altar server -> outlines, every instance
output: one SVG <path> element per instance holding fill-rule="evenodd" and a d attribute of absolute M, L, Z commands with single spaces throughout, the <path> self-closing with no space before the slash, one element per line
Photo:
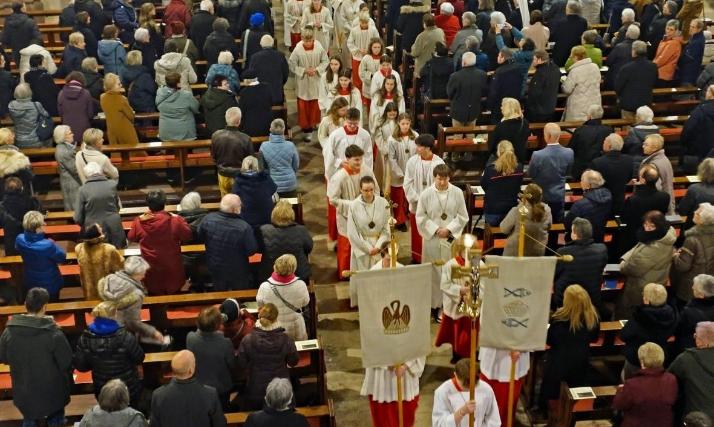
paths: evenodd
<path fill-rule="evenodd" d="M 390 199 L 396 205 L 394 208 L 394 215 L 396 222 L 396 228 L 401 231 L 406 231 L 406 223 L 408 219 L 409 206 L 407 202 L 403 185 L 407 161 L 417 153 L 415 141 L 418 135 L 411 127 L 412 123 L 410 116 L 405 113 L 401 113 L 397 118 L 397 127 L 387 141 L 386 159 L 389 163 L 389 170 L 391 175 L 390 192 Z"/>
<path fill-rule="evenodd" d="M 376 184 L 372 176 L 365 176 L 360 179 L 360 195 L 350 205 L 347 218 L 347 235 L 351 246 L 350 269 L 354 271 L 368 270 L 381 260 L 380 252 L 383 243 L 388 242 L 390 237 L 390 230 L 389 226 L 390 210 L 387 200 L 375 193 Z"/>
<path fill-rule="evenodd" d="M 356 145 L 362 149 L 364 153 L 363 163 L 371 172 L 373 167 L 372 140 L 370 134 L 364 129 L 360 127 L 360 113 L 358 109 L 354 108 L 349 108 L 346 114 L 344 126 L 333 131 L 329 137 L 326 144 L 323 148 L 323 156 L 325 168 L 325 176 L 329 179 L 341 165 L 345 158 L 345 151 L 348 146 L 352 145 Z"/>
<path fill-rule="evenodd" d="M 358 19 L 358 25 L 352 28 L 347 39 L 347 45 L 352 57 L 352 78 L 353 82 L 358 89 L 363 90 L 362 81 L 360 78 L 359 68 L 363 57 L 368 54 L 369 45 L 371 40 L 380 37 L 376 27 L 370 25 L 370 17 L 368 12 L 364 11 L 359 14 Z"/>
<path fill-rule="evenodd" d="M 475 397 L 474 401 L 469 401 L 469 359 L 463 359 L 456 363 L 454 376 L 442 384 L 435 390 L 432 414 L 432 427 L 467 427 L 469 423 L 469 414 L 474 413 L 475 427 L 499 427 L 501 424 L 496 405 L 494 393 L 490 386 L 486 383 L 478 380 L 478 372 L 479 366 L 476 362 L 476 378 Z"/>
<path fill-rule="evenodd" d="M 512 416 L 515 417 L 515 412 L 523 383 L 525 377 L 528 373 L 530 366 L 530 353 L 491 348 L 482 346 L 479 350 L 479 358 L 481 369 L 481 379 L 489 384 L 494 392 L 498 409 L 502 423 L 506 425 L 507 417 L 511 361 L 514 360 L 516 364 L 514 387 L 514 400 L 512 410 Z"/>
<path fill-rule="evenodd" d="M 422 357 L 409 361 L 396 367 L 390 366 L 367 368 L 361 391 L 361 395 L 369 397 L 370 409 L 373 427 L 398 427 L 397 376 L 402 376 L 403 404 L 403 414 L 404 426 L 409 427 L 414 425 L 415 415 L 419 401 L 419 380 L 424 370 L 426 358 Z"/>
<path fill-rule="evenodd" d="M 334 26 L 331 13 L 328 7 L 322 6 L 322 0 L 310 0 L 309 6 L 305 8 L 303 12 L 301 25 L 303 30 L 310 28 L 314 29 L 315 32 L 314 37 L 322 45 L 326 52 L 330 50 L 331 46 L 331 35 Z"/>
<path fill-rule="evenodd" d="M 298 43 L 289 58 L 290 71 L 295 74 L 298 117 L 298 123 L 305 134 L 305 139 L 309 141 L 309 133 L 320 124 L 321 116 L 320 109 L 318 104 L 320 75 L 324 73 L 328 63 L 327 53 L 321 43 L 315 41 L 314 31 L 309 28 L 302 31 L 302 41 Z"/>

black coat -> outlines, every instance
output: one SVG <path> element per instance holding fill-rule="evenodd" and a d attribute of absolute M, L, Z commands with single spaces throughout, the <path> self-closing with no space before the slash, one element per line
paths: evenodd
<path fill-rule="evenodd" d="M 699 299 L 695 298 L 688 302 L 682 310 L 675 334 L 677 351 L 682 351 L 687 348 L 695 347 L 694 334 L 697 323 L 705 321 L 714 321 L 714 297 Z"/>
<path fill-rule="evenodd" d="M 496 41 L 496 34 L 489 30 L 484 32 L 483 41 L 481 45 L 481 49 L 488 57 L 488 70 L 491 71 L 495 70 L 499 65 L 497 61 L 499 51 Z M 503 29 L 501 33 L 505 47 L 515 48 L 516 46 L 513 40 L 513 36 L 510 30 Z"/>
<path fill-rule="evenodd" d="M 273 271 L 273 265 L 276 259 L 284 254 L 292 254 L 297 259 L 297 267 L 295 275 L 307 282 L 311 275 L 311 268 L 308 257 L 313 248 L 313 241 L 309 232 L 306 227 L 300 224 L 293 224 L 286 226 L 276 226 L 272 224 L 265 224 L 260 227 L 261 239 L 261 246 L 260 251 L 262 255 L 260 266 L 259 278 L 269 278 Z"/>
<path fill-rule="evenodd" d="M 230 22 L 229 31 L 234 37 L 238 37 L 240 33 L 238 29 L 239 17 L 241 12 L 242 0 L 219 0 L 217 12 L 218 16 L 225 18 Z M 209 35 L 212 31 L 212 25 L 208 30 Z M 202 51 L 202 46 L 198 49 Z"/>
<path fill-rule="evenodd" d="M 75 24 L 73 30 L 74 31 L 82 33 L 84 37 L 86 45 L 85 46 L 85 50 L 88 57 L 92 57 L 97 58 L 98 40 L 90 27 L 78 24 Z"/>
<path fill-rule="evenodd" d="M 420 72 L 422 84 L 422 89 L 425 94 L 432 99 L 443 99 L 447 98 L 446 86 L 451 75 L 454 71 L 453 64 L 453 60 L 449 57 L 445 57 L 435 56 L 426 63 Z"/>
<path fill-rule="evenodd" d="M 685 230 L 690 228 L 693 224 L 693 214 L 698 209 L 700 204 L 705 202 L 714 203 L 714 184 L 707 184 L 702 182 L 700 183 L 694 183 L 688 187 L 684 197 L 680 201 L 677 207 L 677 211 L 680 215 L 687 216 L 687 221 L 684 228 Z"/>
<path fill-rule="evenodd" d="M 271 35 L 274 34 L 274 27 L 271 12 L 271 3 L 265 0 L 246 0 L 242 5 L 238 23 L 238 34 L 242 34 L 245 30 L 249 28 L 249 18 L 255 13 L 262 13 L 265 19 L 264 23 L 264 27 Z"/>
<path fill-rule="evenodd" d="M 618 96 L 618 102 L 621 109 L 633 112 L 641 106 L 652 104 L 652 91 L 657 81 L 658 74 L 656 65 L 645 57 L 639 57 L 623 65 L 615 81 L 615 90 Z"/>
<path fill-rule="evenodd" d="M 217 62 L 218 56 L 221 51 L 227 50 L 231 52 L 234 58 L 240 58 L 239 51 L 233 35 L 227 31 L 214 31 L 207 37 L 203 47 L 203 55 L 207 62 L 209 67 Z"/>
<path fill-rule="evenodd" d="M 9 111 L 8 106 L 10 102 L 14 99 L 14 90 L 18 83 L 18 81 L 16 77 L 8 71 L 4 70 L 0 70 L 0 117 L 4 117 L 8 115 Z"/>
<path fill-rule="evenodd" d="M 155 44 L 151 42 L 145 43 L 134 41 L 131 46 L 131 50 L 139 50 L 142 54 L 142 64 L 153 76 L 154 70 L 154 63 L 161 58 L 162 54 Z"/>
<path fill-rule="evenodd" d="M 70 72 L 75 71 L 81 71 L 81 64 L 84 59 L 87 58 L 87 52 L 72 45 L 69 45 L 65 47 L 60 68 L 58 71 L 58 76 L 63 77 L 67 76 Z"/>
<path fill-rule="evenodd" d="M 99 100 L 100 96 L 104 92 L 103 87 L 103 75 L 97 72 L 92 72 L 82 71 L 86 81 L 85 89 L 89 91 L 93 98 Z"/>
<path fill-rule="evenodd" d="M 83 372 L 91 370 L 95 395 L 98 395 L 104 385 L 111 379 L 119 378 L 126 384 L 130 392 L 132 403 L 139 400 L 143 386 L 138 374 L 137 366 L 141 364 L 144 358 L 144 352 L 140 345 L 136 336 L 122 327 L 114 320 L 99 317 L 84 331 L 79 339 L 73 360 L 74 367 Z"/>
<path fill-rule="evenodd" d="M 130 65 L 121 70 L 121 75 L 122 85 L 126 88 L 128 100 L 131 106 L 137 113 L 152 112 L 156 112 L 155 100 L 158 87 L 154 79 L 147 68 L 142 65 Z"/>
<path fill-rule="evenodd" d="M 532 122 L 535 119 L 548 121 L 553 114 L 556 108 L 557 98 L 560 88 L 560 80 L 561 74 L 558 66 L 550 60 L 548 63 L 536 66 L 534 75 L 532 77 L 528 87 L 527 110 L 528 116 Z"/>
<path fill-rule="evenodd" d="M 608 66 L 608 70 L 605 76 L 605 88 L 608 90 L 613 90 L 615 86 L 616 77 L 621 68 L 626 64 L 632 61 L 632 45 L 634 40 L 630 39 L 626 39 L 615 46 L 612 49 L 607 55 L 604 65 Z"/>
<path fill-rule="evenodd" d="M 481 186 L 485 192 L 484 201 L 484 214 L 506 215 L 518 202 L 518 196 L 523 180 L 523 166 L 519 163 L 514 173 L 509 175 L 503 175 L 498 173 L 495 168 L 494 163 L 490 163 L 486 167 L 480 181 Z"/>
<path fill-rule="evenodd" d="M 489 93 L 487 101 L 487 105 L 491 112 L 492 120 L 494 116 L 501 117 L 501 102 L 503 98 L 509 97 L 517 99 L 521 98 L 523 75 L 520 66 L 514 62 L 510 61 L 509 62 L 499 65 L 494 74 L 489 86 Z"/>
<path fill-rule="evenodd" d="M 668 350 L 669 346 L 666 341 L 674 334 L 678 322 L 677 313 L 672 306 L 666 304 L 661 306 L 641 305 L 636 306 L 631 317 L 620 332 L 620 337 L 625 343 L 623 353 L 627 361 L 634 366 L 640 366 L 640 362 L 637 354 L 639 347 L 647 342 L 652 342 L 659 345 L 665 352 L 666 356 L 670 356 Z M 666 360 L 671 360 L 670 357 L 666 357 Z"/>
<path fill-rule="evenodd" d="M 601 285 L 603 269 L 607 263 L 608 257 L 607 247 L 601 243 L 596 243 L 591 239 L 578 239 L 568 243 L 559 250 L 560 255 L 573 255 L 573 261 L 569 262 L 559 261 L 556 266 L 554 288 L 551 305 L 554 309 L 562 306 L 565 289 L 571 284 L 580 284 L 588 293 L 594 306 L 602 313 Z"/>
<path fill-rule="evenodd" d="M 293 410 L 279 411 L 267 407 L 262 410 L 249 415 L 244 426 L 247 427 L 272 427 L 276 426 L 287 427 L 308 427 L 309 425 L 304 415 L 297 413 Z"/>
<path fill-rule="evenodd" d="M 251 57 L 250 70 L 254 71 L 259 77 L 260 81 L 269 85 L 271 92 L 271 97 L 273 105 L 282 105 L 285 101 L 283 88 L 289 77 L 289 67 L 284 54 L 273 48 L 263 48 Z"/>
<path fill-rule="evenodd" d="M 666 23 L 670 20 L 677 18 L 673 15 L 664 15 L 660 13 L 653 19 L 648 31 L 648 36 L 647 40 L 650 44 L 649 49 L 650 57 L 654 57 L 656 51 L 665 34 Z"/>
<path fill-rule="evenodd" d="M 75 0 L 74 5 L 75 12 L 78 13 L 86 10 L 90 17 L 90 27 L 95 36 L 95 40 L 101 39 L 103 29 L 106 24 L 111 24 L 112 18 L 107 19 L 103 12 L 108 12 L 110 17 L 114 14 L 111 10 L 103 9 L 93 0 Z"/>
<path fill-rule="evenodd" d="M 705 100 L 691 112 L 689 117 L 684 125 L 680 139 L 681 143 L 685 148 L 686 154 L 697 156 L 700 160 L 706 157 L 711 150 L 714 149 L 714 141 L 712 137 L 714 134 L 714 100 Z"/>
<path fill-rule="evenodd" d="M 243 203 L 242 216 L 251 226 L 258 227 L 262 225 L 271 223 L 271 214 L 274 206 L 273 199 L 273 195 L 277 190 L 277 186 L 273 181 L 267 170 L 263 170 L 255 173 L 241 173 L 236 176 L 234 180 L 233 193 L 239 195 Z"/>
<path fill-rule="evenodd" d="M 55 83 L 53 77 L 44 69 L 39 68 L 35 69 L 32 69 L 25 74 L 24 77 L 25 82 L 29 84 L 32 91 L 32 100 L 36 102 L 40 102 L 47 112 L 52 116 L 59 116 L 57 104 L 57 101 L 60 90 L 58 86 Z"/>
<path fill-rule="evenodd" d="M 612 210 L 615 215 L 620 214 L 624 203 L 625 189 L 626 184 L 633 178 L 633 171 L 632 167 L 633 161 L 632 157 L 617 151 L 610 151 L 597 158 L 592 161 L 592 168 L 601 173 L 605 181 L 605 187 L 609 189 L 613 198 Z"/>
<path fill-rule="evenodd" d="M 193 41 L 199 51 L 199 56 L 203 59 L 203 46 L 208 36 L 212 31 L 212 25 L 216 18 L 217 17 L 207 11 L 199 10 L 193 15 L 188 33 L 189 39 Z"/>
<path fill-rule="evenodd" d="M 16 64 L 20 64 L 20 50 L 32 44 L 43 45 L 43 37 L 36 22 L 28 15 L 24 13 L 14 13 L 5 18 L 4 26 L 1 39 L 3 45 L 12 49 Z"/>
<path fill-rule="evenodd" d="M 59 27 L 75 27 L 75 21 L 76 13 L 74 8 L 74 4 L 70 4 L 63 8 L 59 17 Z M 60 38 L 65 45 L 68 44 L 69 33 L 60 33 Z"/>
<path fill-rule="evenodd" d="M 396 24 L 396 30 L 402 34 L 400 41 L 397 46 L 397 52 L 398 64 L 401 60 L 402 50 L 410 51 L 418 35 L 423 29 L 423 14 L 430 13 L 431 9 L 430 5 L 422 5 L 420 1 L 416 4 L 412 3 L 401 6 Z"/>
<path fill-rule="evenodd" d="M 238 105 L 241 109 L 243 113 L 243 117 L 241 121 L 241 127 L 243 131 L 251 137 L 265 136 L 269 135 L 270 125 L 273 119 L 271 90 L 268 84 L 262 82 L 256 85 L 246 86 L 241 89 Z"/>
<path fill-rule="evenodd" d="M 200 384 L 195 376 L 187 380 L 172 379 L 169 383 L 158 388 L 152 395 L 150 425 L 154 426 L 175 427 L 225 427 L 227 424 L 217 392 L 213 387 Z"/>
<path fill-rule="evenodd" d="M 245 61 L 244 68 L 248 68 L 250 67 L 253 55 L 261 50 L 260 41 L 262 37 L 269 33 L 261 28 L 259 29 L 250 28 L 242 33 L 241 40 L 241 56 Z"/>
<path fill-rule="evenodd" d="M 656 188 L 645 185 L 637 185 L 632 195 L 624 201 L 621 217 L 622 220 L 627 226 L 620 230 L 621 247 L 623 252 L 632 248 L 637 242 L 636 232 L 642 225 L 642 219 L 645 213 L 652 210 L 656 210 L 666 214 L 669 208 L 670 197 L 668 193 L 656 189 Z"/>
<path fill-rule="evenodd" d="M 525 164 L 528 160 L 527 141 L 530 134 L 529 124 L 528 120 L 521 118 L 515 118 L 498 122 L 495 127 L 493 132 L 489 135 L 488 142 L 488 148 L 489 154 L 495 158 L 497 153 L 497 146 L 500 141 L 506 140 L 512 143 L 516 157 L 520 163 Z"/>
<path fill-rule="evenodd" d="M 572 168 L 572 176 L 577 179 L 581 177 L 582 172 L 590 167 L 593 160 L 600 155 L 604 139 L 610 134 L 614 132 L 611 126 L 602 125 L 602 119 L 592 119 L 583 123 L 583 125 L 577 128 L 572 136 L 569 146 L 574 152 L 574 160 Z"/>
<path fill-rule="evenodd" d="M 447 95 L 450 101 L 450 107 L 451 117 L 460 122 L 469 122 L 478 118 L 481 110 L 481 99 L 487 88 L 487 77 L 485 72 L 473 66 L 471 67 L 465 67 L 450 76 L 447 86 Z"/>
<path fill-rule="evenodd" d="M 238 106 L 235 96 L 232 92 L 214 87 L 210 87 L 200 99 L 202 110 L 208 130 L 212 135 L 215 131 L 226 128 L 225 113 L 229 108 Z"/>
<path fill-rule="evenodd" d="M 581 44 L 581 39 L 582 33 L 588 29 L 588 24 L 585 19 L 578 15 L 567 15 L 565 19 L 561 21 L 551 29 L 550 41 L 555 43 L 552 52 L 552 60 L 559 66 L 564 66 L 570 55 L 572 47 L 576 46 Z"/>
<path fill-rule="evenodd" d="M 35 198 L 23 192 L 6 192 L 0 202 L 0 225 L 4 230 L 3 242 L 6 256 L 15 255 L 19 254 L 15 247 L 15 238 L 24 231 L 22 224 L 23 218 L 26 213 L 33 210 L 40 211 L 41 209 L 39 201 Z"/>

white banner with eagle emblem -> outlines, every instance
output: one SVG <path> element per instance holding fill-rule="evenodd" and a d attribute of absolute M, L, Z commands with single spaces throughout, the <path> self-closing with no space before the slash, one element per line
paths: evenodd
<path fill-rule="evenodd" d="M 541 350 L 545 349 L 549 316 L 550 299 L 557 257 L 506 257 L 489 255 L 485 257 L 486 266 L 493 268 L 491 275 L 482 275 L 483 302 L 481 311 L 479 345 L 501 349 L 524 351 Z"/>
<path fill-rule="evenodd" d="M 431 349 L 430 320 L 431 288 L 434 270 L 431 264 L 422 264 L 403 267 L 358 272 L 351 277 L 351 284 L 355 286 L 358 295 L 362 361 L 364 367 L 390 366 L 427 355 Z"/>

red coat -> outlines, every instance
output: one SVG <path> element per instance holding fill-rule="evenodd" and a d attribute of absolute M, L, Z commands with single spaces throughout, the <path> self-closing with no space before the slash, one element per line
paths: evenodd
<path fill-rule="evenodd" d="M 624 412 L 624 417 L 621 427 L 673 426 L 673 406 L 677 400 L 678 390 L 677 378 L 660 367 L 659 369 L 642 369 L 636 375 L 625 382 L 623 387 L 618 390 L 613 402 L 613 407 Z"/>
<path fill-rule="evenodd" d="M 172 30 L 170 25 L 172 22 L 179 21 L 183 23 L 186 29 L 186 33 L 188 33 L 188 29 L 191 21 L 191 14 L 184 0 L 171 0 L 169 4 L 166 7 L 164 12 L 163 21 L 165 25 L 165 37 L 168 38 L 172 36 Z"/>
<path fill-rule="evenodd" d="M 446 42 L 447 49 L 453 41 L 457 32 L 461 29 L 461 25 L 457 16 L 453 15 L 442 15 L 444 14 L 435 16 L 436 26 L 444 31 Z"/>
<path fill-rule="evenodd" d="M 142 256 L 150 265 L 144 282 L 150 295 L 165 295 L 177 293 L 185 283 L 185 276 L 181 254 L 181 242 L 191 240 L 192 234 L 189 224 L 182 217 L 170 214 L 164 211 L 157 212 L 147 212 L 134 220 L 128 235 L 130 241 L 139 242 Z"/>

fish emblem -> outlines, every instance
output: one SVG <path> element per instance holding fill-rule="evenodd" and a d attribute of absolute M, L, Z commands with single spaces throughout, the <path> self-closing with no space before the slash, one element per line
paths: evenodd
<path fill-rule="evenodd" d="M 514 289 L 512 290 L 504 287 L 504 297 L 514 296 L 515 297 L 519 298 L 523 298 L 531 295 L 533 293 L 528 289 L 524 288 L 520 288 Z"/>
<path fill-rule="evenodd" d="M 527 324 L 529 319 L 524 319 L 521 321 L 517 320 L 519 319 L 512 318 L 508 318 L 501 321 L 504 325 L 510 328 L 514 328 L 521 327 L 528 328 L 528 324 Z"/>

